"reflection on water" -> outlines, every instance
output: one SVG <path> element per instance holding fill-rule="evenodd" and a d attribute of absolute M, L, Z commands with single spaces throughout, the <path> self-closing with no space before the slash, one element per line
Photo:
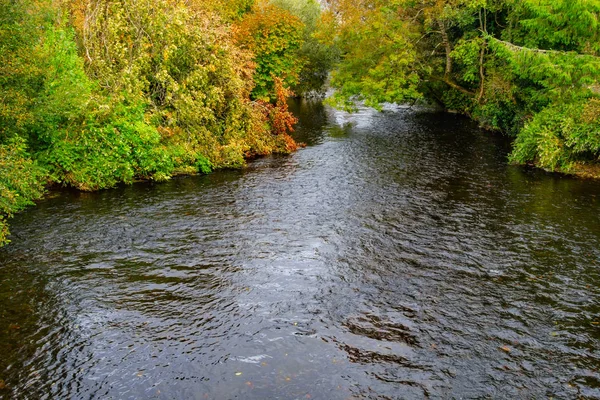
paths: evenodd
<path fill-rule="evenodd" d="M 318 102 L 293 105 L 300 118 L 296 136 L 309 146 L 290 157 L 270 157 L 252 163 L 245 171 L 224 171 L 207 176 L 176 179 L 162 185 L 142 184 L 92 194 L 65 192 L 16 217 L 13 222 L 13 243 L 0 251 L 0 379 L 5 382 L 0 398 L 139 399 L 239 399 L 482 398 L 600 398 L 599 349 L 600 183 L 506 166 L 507 143 L 454 116 L 401 108 L 379 113 L 365 109 L 352 116 L 326 108 Z"/>

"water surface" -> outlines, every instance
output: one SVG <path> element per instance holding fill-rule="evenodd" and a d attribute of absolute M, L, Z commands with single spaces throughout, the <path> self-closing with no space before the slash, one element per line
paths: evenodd
<path fill-rule="evenodd" d="M 60 192 L 12 220 L 13 244 L 0 250 L 0 376 L 6 387 L 0 390 L 0 399 L 326 399 L 513 398 L 600 398 L 600 184 L 506 165 L 507 142 L 457 116 L 400 108 L 379 112 L 363 109 L 353 116 L 328 109 L 317 103 L 296 104 L 300 121 L 296 136 L 309 145 L 292 156 L 259 159 L 242 171 L 224 171 L 205 176 L 179 178 L 160 185 L 145 183 L 96 193 Z"/>

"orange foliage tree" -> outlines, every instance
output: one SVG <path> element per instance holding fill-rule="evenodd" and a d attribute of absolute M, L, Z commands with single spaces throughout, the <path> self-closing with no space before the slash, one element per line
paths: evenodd
<path fill-rule="evenodd" d="M 276 83 L 276 78 L 281 78 L 282 84 L 288 87 L 294 86 L 298 80 L 298 75 L 303 63 L 299 61 L 298 53 L 303 41 L 304 25 L 300 19 L 289 12 L 264 1 L 258 3 L 252 8 L 252 12 L 245 15 L 243 19 L 236 25 L 234 36 L 238 45 L 251 51 L 254 55 L 256 66 L 254 77 L 255 86 L 251 95 L 254 99 L 273 101 L 277 100 Z"/>
<path fill-rule="evenodd" d="M 275 105 L 270 105 L 269 110 L 269 119 L 271 126 L 271 130 L 274 134 L 282 136 L 285 141 L 286 151 L 290 152 L 296 150 L 298 146 L 294 140 L 288 134 L 294 131 L 294 126 L 297 122 L 297 120 L 288 109 L 287 98 L 291 96 L 292 92 L 288 88 L 284 87 L 282 79 L 278 78 L 274 78 L 274 81 L 276 93 L 276 101 Z"/>

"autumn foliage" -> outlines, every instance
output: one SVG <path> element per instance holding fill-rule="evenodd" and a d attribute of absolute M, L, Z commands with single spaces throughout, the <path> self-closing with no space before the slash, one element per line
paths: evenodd
<path fill-rule="evenodd" d="M 298 17 L 283 9 L 261 0 L 252 9 L 235 27 L 235 41 L 240 47 L 249 51 L 253 54 L 253 59 L 256 65 L 254 80 L 255 85 L 251 95 L 255 99 L 275 101 L 277 97 L 277 91 L 275 85 L 275 80 L 280 78 L 283 85 L 290 87 L 297 83 L 299 73 L 302 67 L 302 62 L 297 57 L 297 52 L 301 47 L 303 39 L 303 24 Z"/>
<path fill-rule="evenodd" d="M 297 150 L 297 145 L 293 139 L 288 134 L 294 131 L 294 126 L 297 122 L 297 120 L 288 109 L 287 100 L 293 93 L 289 89 L 285 87 L 281 78 L 275 77 L 274 82 L 276 93 L 276 100 L 275 104 L 267 102 L 263 102 L 263 105 L 267 111 L 268 120 L 269 120 L 272 132 L 285 140 L 285 150 L 290 152 Z"/>
<path fill-rule="evenodd" d="M 273 153 L 289 153 L 297 148 L 290 135 L 295 120 L 287 109 L 286 98 L 291 94 L 287 88 L 297 80 L 299 64 L 294 61 L 295 52 L 301 43 L 303 25 L 299 19 L 282 9 L 255 0 L 236 0 L 224 3 L 216 0 L 155 0 L 142 2 L 134 0 L 25 0 L 16 2 L 0 0 L 0 96 L 5 99 L 0 109 L 0 245 L 8 241 L 6 219 L 42 194 L 45 184 L 57 184 L 87 190 L 96 190 L 140 179 L 165 180 L 176 174 L 200 172 L 205 173 L 217 168 L 243 167 L 248 157 Z"/>

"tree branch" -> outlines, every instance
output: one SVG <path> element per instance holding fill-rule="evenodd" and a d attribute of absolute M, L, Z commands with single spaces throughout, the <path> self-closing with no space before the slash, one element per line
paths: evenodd
<path fill-rule="evenodd" d="M 443 82 L 454 89 L 455 89 L 463 93 L 473 97 L 477 95 L 476 93 L 461 86 L 454 82 L 449 78 L 447 77 L 441 78 L 433 76 L 431 76 L 431 79 Z"/>
<path fill-rule="evenodd" d="M 438 24 L 440 28 L 440 32 L 442 37 L 442 43 L 444 46 L 446 54 L 446 59 L 445 78 L 448 78 L 452 72 L 452 60 L 451 56 L 452 48 L 448 36 L 444 22 L 442 20 L 438 20 Z"/>
<path fill-rule="evenodd" d="M 588 54 L 583 54 L 572 52 L 568 52 L 556 50 L 546 50 L 534 48 L 525 47 L 516 45 L 512 43 L 495 38 L 490 35 L 486 35 L 485 38 L 496 42 L 504 45 L 511 50 L 516 52 L 519 51 L 527 51 L 535 53 L 547 54 L 562 55 L 571 55 L 576 58 L 593 58 L 600 59 L 600 57 L 594 55 Z"/>

